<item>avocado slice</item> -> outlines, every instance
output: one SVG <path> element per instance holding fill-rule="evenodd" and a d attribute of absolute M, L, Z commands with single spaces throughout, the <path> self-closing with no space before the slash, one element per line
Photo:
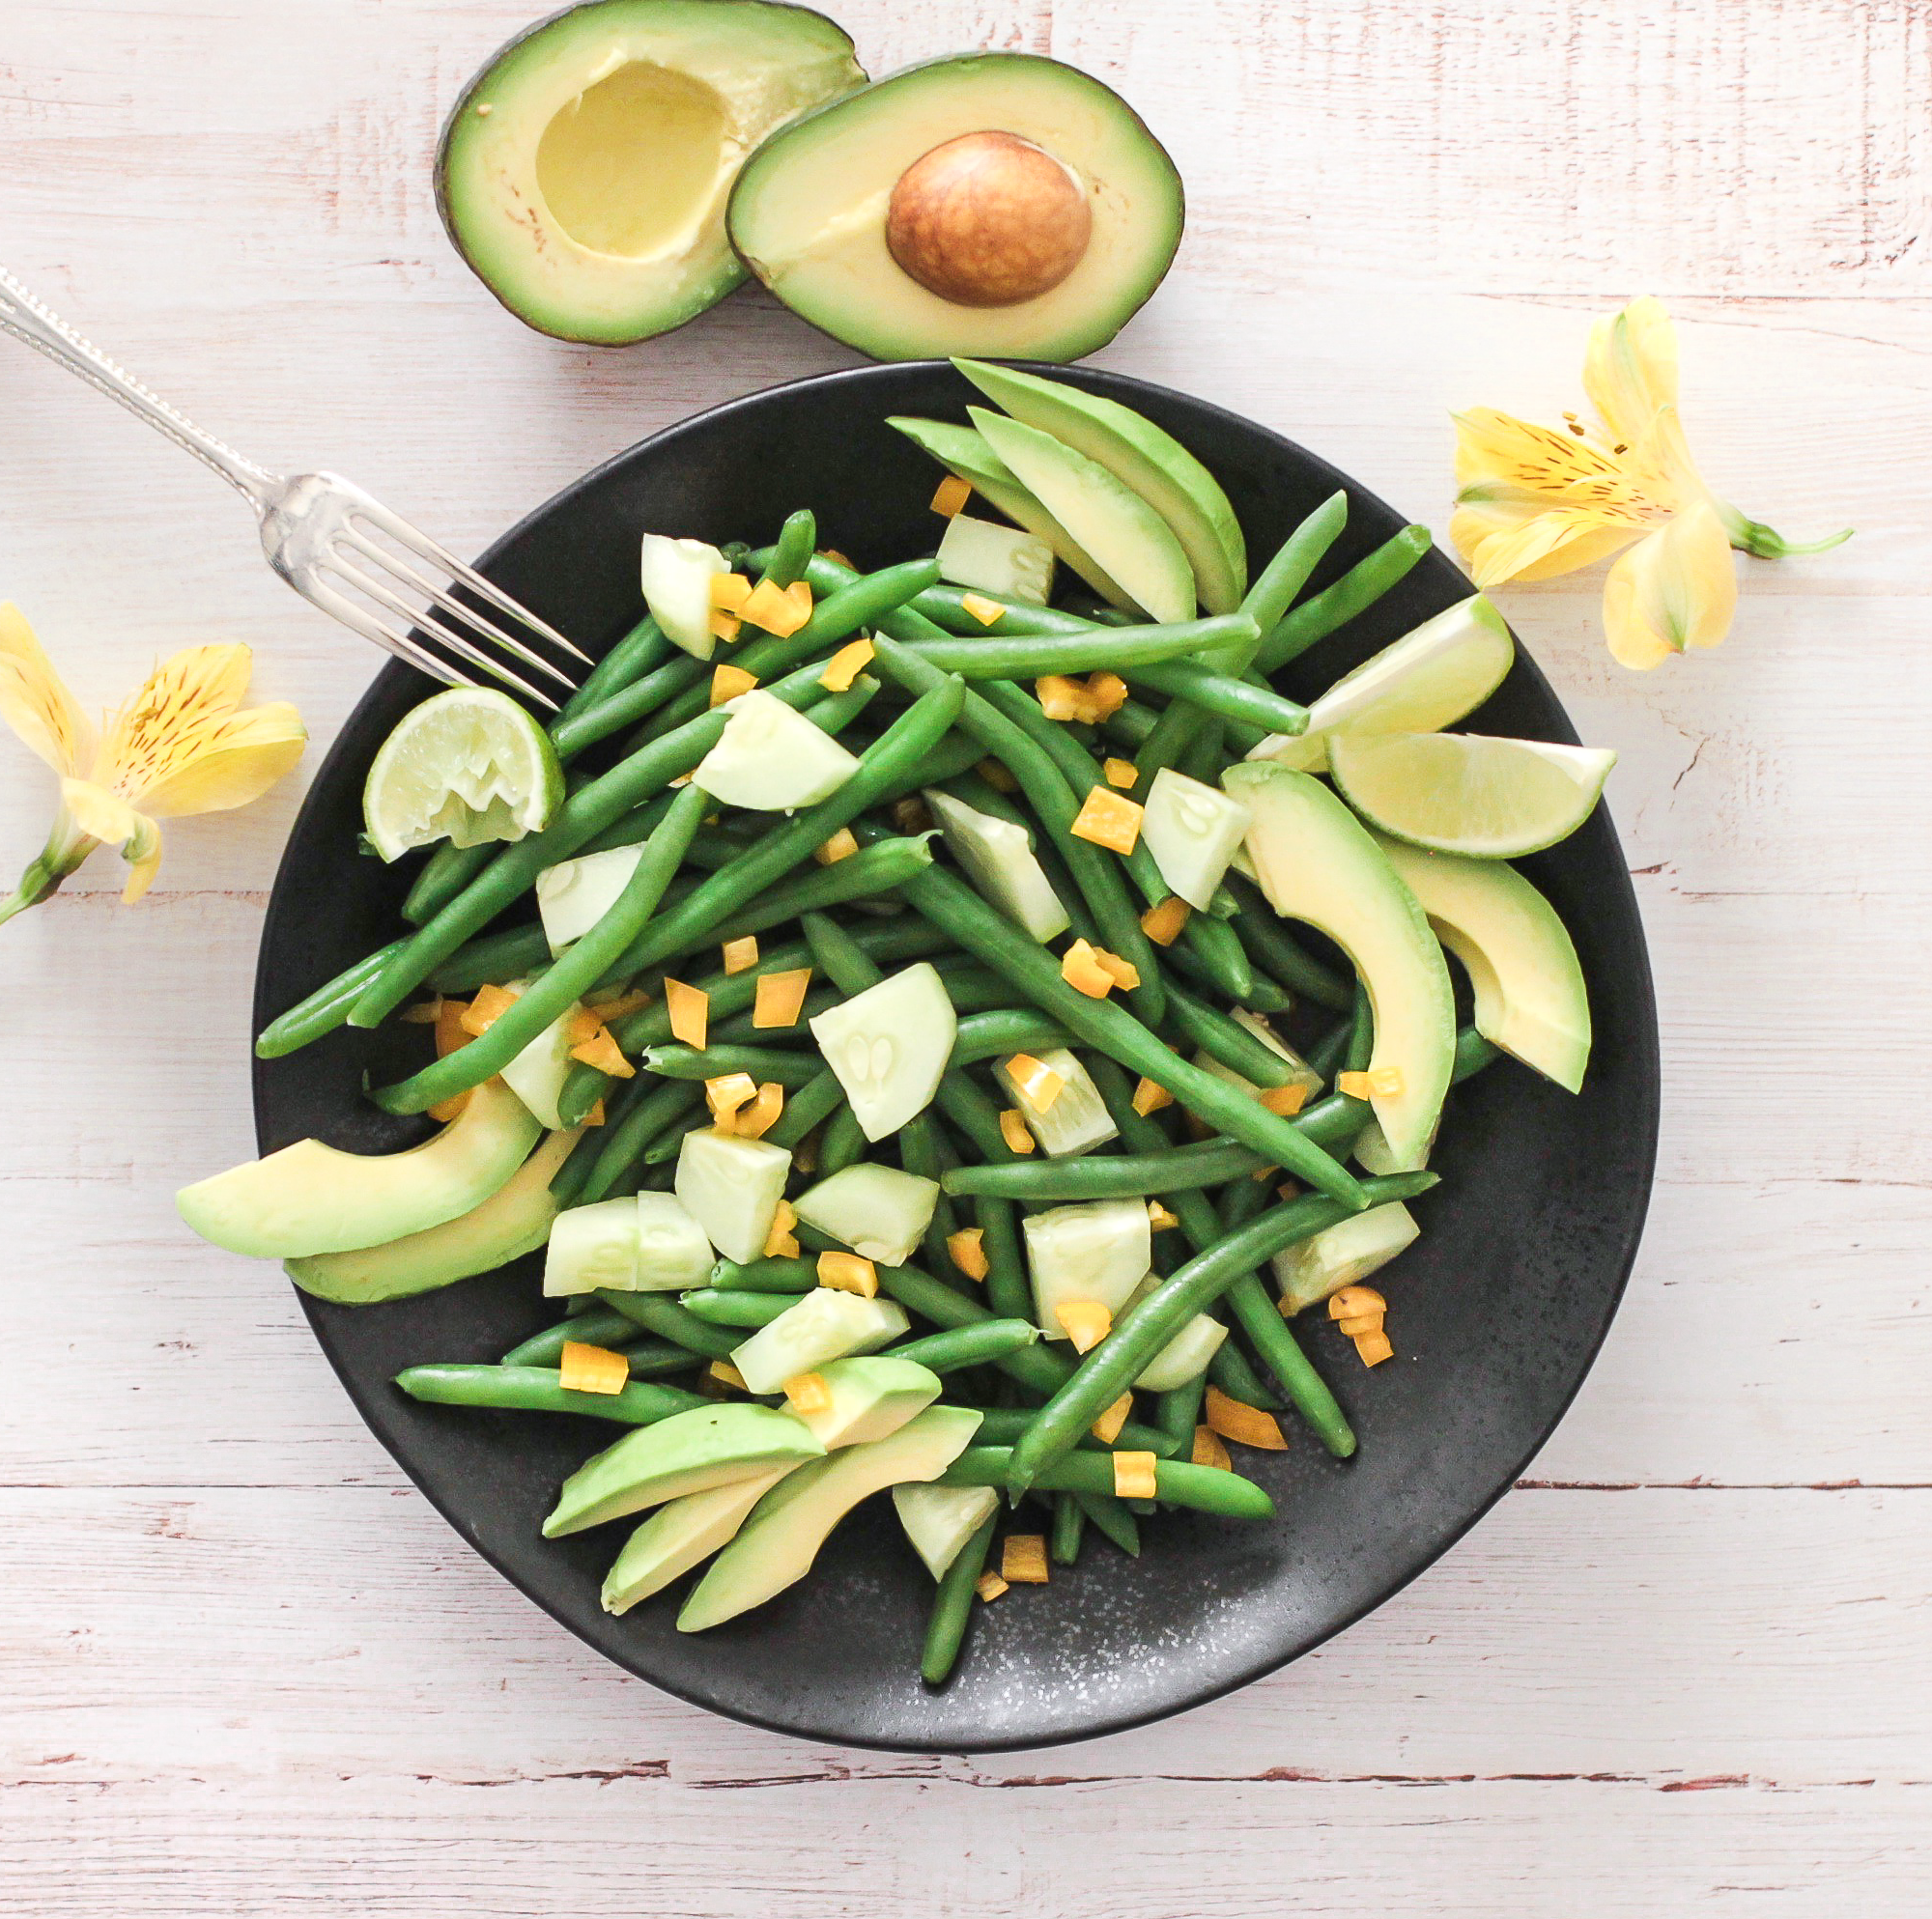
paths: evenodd
<path fill-rule="evenodd" d="M 866 83 L 847 34 L 817 13 L 769 0 L 591 0 L 544 20 L 500 47 L 459 96 L 442 131 L 434 174 L 439 212 L 459 254 L 502 304 L 531 326 L 559 338 L 602 344 L 625 344 L 676 327 L 715 303 L 747 277 L 724 234 L 724 206 L 744 155 L 790 116 Z"/>
<path fill-rule="evenodd" d="M 1123 609 L 1132 609 L 1126 594 L 1015 476 L 974 427 L 910 416 L 889 416 L 887 422 L 982 495 L 991 506 L 1046 543 L 1058 558 L 1083 579 L 1101 598 Z"/>
<path fill-rule="evenodd" d="M 558 1212 L 549 1187 L 580 1135 L 574 1131 L 551 1136 L 501 1189 L 469 1212 L 433 1228 L 369 1248 L 286 1260 L 285 1269 L 297 1285 L 313 1296 L 347 1305 L 369 1304 L 414 1295 L 498 1268 L 545 1244 Z"/>
<path fill-rule="evenodd" d="M 418 1147 L 387 1156 L 357 1155 L 309 1139 L 181 1190 L 176 1202 L 183 1220 L 204 1238 L 229 1251 L 282 1260 L 372 1247 L 433 1228 L 471 1210 L 502 1188 L 526 1158 L 542 1130 L 540 1123 L 499 1079 L 475 1087 L 462 1115 Z"/>
<path fill-rule="evenodd" d="M 1262 890 L 1278 913 L 1312 924 L 1344 947 L 1370 994 L 1375 1027 L 1371 1073 L 1391 1068 L 1399 1078 L 1396 1091 L 1373 1094 L 1373 1107 L 1395 1163 L 1403 1171 L 1423 1165 L 1453 1071 L 1455 1041 L 1454 999 L 1442 951 L 1424 915 L 1373 838 L 1341 800 L 1317 778 L 1268 762 L 1248 762 L 1226 769 L 1222 785 L 1255 815 L 1246 842 Z"/>
<path fill-rule="evenodd" d="M 1196 585 L 1190 561 L 1162 515 L 1101 465 L 1044 432 L 980 408 L 968 408 L 970 418 L 999 456 L 1119 583 L 1133 604 L 1158 622 L 1191 620 L 1196 611 Z"/>
<path fill-rule="evenodd" d="M 729 1542 L 760 1499 L 793 1467 L 781 1466 L 750 1478 L 684 1495 L 662 1506 L 635 1530 L 606 1576 L 600 1595 L 604 1611 L 615 1616 L 624 1613 Z"/>
<path fill-rule="evenodd" d="M 1156 510 L 1173 530 L 1193 567 L 1200 602 L 1211 614 L 1237 610 L 1248 582 L 1244 536 L 1228 496 L 1213 475 L 1178 439 L 1133 409 L 1079 388 L 1011 368 L 960 358 L 953 361 L 959 372 L 1010 417 L 1050 435 L 1102 466 Z"/>
<path fill-rule="evenodd" d="M 1472 985 L 1476 1030 L 1497 1047 L 1575 1093 L 1580 1088 L 1592 1045 L 1592 1022 L 1584 976 L 1570 936 L 1553 909 L 1531 884 L 1507 863 L 1423 851 L 1378 835 L 1378 843 L 1397 875 L 1417 899 L 1441 944 L 1464 966 Z"/>
<path fill-rule="evenodd" d="M 556 1505 L 541 1529 L 547 1538 L 581 1531 L 670 1500 L 816 1458 L 825 1450 L 803 1423 L 782 1410 L 743 1402 L 690 1410 L 628 1434 L 593 1457 L 564 1482 Z"/>
<path fill-rule="evenodd" d="M 877 1442 L 890 1436 L 931 1404 L 942 1391 L 939 1376 L 916 1361 L 878 1356 L 840 1359 L 816 1369 L 816 1376 L 828 1390 L 831 1402 L 823 1411 L 811 1412 L 794 1406 L 790 1409 L 811 1431 L 829 1453 L 836 1449 Z"/>
<path fill-rule="evenodd" d="M 755 275 L 805 320 L 875 358 L 892 360 L 964 354 L 1066 362 L 1102 348 L 1150 296 L 1170 266 L 1185 221 L 1181 184 L 1172 160 L 1136 114 L 1103 82 L 1050 58 L 982 51 L 929 61 L 801 116 L 771 135 L 742 168 L 727 210 L 731 240 Z M 1046 264 L 1042 241 L 1063 232 L 1070 243 Z M 901 237 L 911 231 L 923 251 L 916 260 Z"/>
<path fill-rule="evenodd" d="M 769 1491 L 685 1602 L 676 1622 L 679 1631 L 703 1631 L 764 1602 L 807 1574 L 830 1532 L 860 1500 L 895 1484 L 936 1480 L 970 1443 L 981 1421 L 976 1410 L 937 1404 L 926 1409 L 889 1437 L 868 1445 L 849 1447 L 801 1468 Z"/>

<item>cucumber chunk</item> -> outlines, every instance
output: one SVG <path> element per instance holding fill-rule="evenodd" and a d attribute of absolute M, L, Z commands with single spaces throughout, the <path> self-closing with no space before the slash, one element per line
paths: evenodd
<path fill-rule="evenodd" d="M 641 537 L 640 582 L 648 610 L 668 639 L 699 660 L 710 660 L 718 643 L 712 628 L 711 579 L 730 570 L 720 550 L 703 542 L 647 533 Z"/>
<path fill-rule="evenodd" d="M 1077 1156 L 1120 1136 L 1091 1075 L 1071 1051 L 1060 1048 L 1037 1054 L 1039 1062 L 1063 1081 L 1062 1088 L 1046 1111 L 1037 1113 L 1022 1094 L 1004 1061 L 994 1061 L 993 1073 L 1041 1149 L 1053 1157 Z"/>
<path fill-rule="evenodd" d="M 1185 1385 L 1205 1371 L 1228 1335 L 1228 1327 L 1213 1316 L 1202 1312 L 1187 1320 L 1133 1381 L 1136 1391 L 1164 1392 Z M 1133 1294 L 1135 1301 L 1160 1284 L 1160 1275 L 1151 1273 Z"/>
<path fill-rule="evenodd" d="M 1325 1299 L 1344 1286 L 1360 1283 L 1391 1260 L 1418 1237 L 1420 1228 L 1406 1205 L 1398 1201 L 1374 1207 L 1345 1220 L 1274 1256 L 1272 1265 L 1285 1313 L 1293 1314 Z"/>
<path fill-rule="evenodd" d="M 701 1225 L 676 1195 L 648 1190 L 638 1193 L 634 1200 L 638 1217 L 638 1266 L 635 1289 L 649 1291 L 678 1291 L 706 1284 L 715 1261 L 715 1251 Z"/>
<path fill-rule="evenodd" d="M 725 804 L 761 811 L 789 811 L 818 804 L 838 790 L 858 768 L 858 758 L 810 720 L 766 691 L 753 689 L 727 702 L 729 717 L 721 737 L 693 772 L 692 782 Z"/>
<path fill-rule="evenodd" d="M 999 1509 L 999 1493 L 992 1487 L 955 1487 L 909 1482 L 893 1487 L 893 1503 L 905 1534 L 936 1581 L 941 1579 L 979 1528 Z"/>
<path fill-rule="evenodd" d="M 592 929 L 623 893 L 644 853 L 642 845 L 609 849 L 560 862 L 538 874 L 535 889 L 540 917 L 551 952 L 555 955 Z"/>
<path fill-rule="evenodd" d="M 1097 1301 L 1118 1316 L 1151 1267 L 1151 1230 L 1146 1201 L 1132 1198 L 1069 1204 L 1026 1216 L 1021 1223 L 1032 1280 L 1037 1323 L 1048 1340 L 1068 1339 L 1056 1309 L 1072 1301 Z"/>
<path fill-rule="evenodd" d="M 1001 913 L 1042 945 L 1069 928 L 1070 917 L 1035 854 L 1031 833 L 1019 824 L 985 813 L 948 794 L 928 789 L 923 797 L 948 848 L 977 890 Z"/>
<path fill-rule="evenodd" d="M 1150 785 L 1142 821 L 1142 837 L 1165 884 L 1194 908 L 1206 910 L 1253 821 L 1247 806 L 1201 781 L 1162 767 Z"/>
<path fill-rule="evenodd" d="M 809 1025 L 867 1140 L 875 1142 L 894 1133 L 929 1105 L 950 1059 L 956 1033 L 956 1016 L 941 977 L 932 964 L 921 961 L 810 1020 Z"/>
<path fill-rule="evenodd" d="M 726 1257 L 742 1264 L 763 1256 L 790 1170 L 791 1152 L 766 1142 L 703 1129 L 688 1132 L 682 1141 L 673 1180 L 673 1191 L 712 1245 Z"/>
<path fill-rule="evenodd" d="M 557 1130 L 563 1125 L 558 1109 L 562 1088 L 572 1067 L 572 1027 L 580 1008 L 574 1002 L 501 1069 L 501 1079 L 547 1129 Z M 528 979 L 511 982 L 506 990 L 520 994 L 529 985 Z"/>
<path fill-rule="evenodd" d="M 1243 1009 L 1236 1009 L 1232 1016 L 1235 1021 L 1282 1059 L 1291 1076 L 1283 1085 L 1302 1086 L 1309 1099 L 1313 1099 L 1324 1086 L 1321 1074 L 1297 1052 L 1278 1036 L 1263 1017 Z M 1195 1062 L 1204 1070 L 1253 1094 L 1262 1090 L 1254 1082 L 1203 1052 L 1195 1055 Z"/>
<path fill-rule="evenodd" d="M 590 1293 L 601 1288 L 622 1291 L 638 1290 L 639 1278 L 639 1221 L 635 1197 L 624 1197 L 566 1210 L 553 1224 L 546 1256 L 543 1291 L 548 1298 Z"/>
<path fill-rule="evenodd" d="M 1045 541 L 1034 534 L 974 518 L 962 512 L 951 517 L 936 554 L 941 578 L 952 583 L 1044 607 L 1051 596 L 1055 554 Z"/>
<path fill-rule="evenodd" d="M 798 1219 L 844 1244 L 863 1256 L 887 1265 L 901 1265 L 923 1239 L 933 1217 L 940 1190 L 936 1181 L 886 1166 L 863 1162 L 846 1168 L 814 1185 L 794 1202 Z"/>
<path fill-rule="evenodd" d="M 846 1357 L 873 1352 L 905 1334 L 910 1324 L 905 1311 L 894 1302 L 820 1287 L 806 1295 L 732 1351 L 731 1360 L 753 1395 L 781 1392 L 788 1379 Z"/>

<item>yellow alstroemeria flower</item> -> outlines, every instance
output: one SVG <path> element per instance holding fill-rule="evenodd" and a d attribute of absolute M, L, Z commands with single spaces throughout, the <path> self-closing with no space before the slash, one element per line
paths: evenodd
<path fill-rule="evenodd" d="M 53 667 L 25 617 L 10 603 L 0 605 L 0 717 L 61 778 L 61 804 L 49 840 L 10 899 L 0 900 L 0 922 L 46 897 L 101 843 L 117 846 L 130 868 L 123 898 L 131 903 L 149 889 L 160 861 L 159 819 L 237 808 L 260 796 L 298 761 L 307 737 L 296 708 L 283 701 L 242 710 L 253 656 L 243 644 L 209 645 L 185 649 L 162 663 L 99 734 Z"/>
<path fill-rule="evenodd" d="M 1689 647 L 1715 647 L 1727 634 L 1738 597 L 1732 548 L 1765 558 L 1823 550 L 1850 537 L 1849 530 L 1809 545 L 1795 545 L 1711 493 L 1688 452 L 1678 411 L 1678 360 L 1674 326 L 1660 301 L 1646 296 L 1593 323 L 1583 374 L 1585 389 L 1607 432 L 1598 439 L 1571 414 L 1560 431 L 1484 407 L 1456 415 L 1458 494 L 1449 532 L 1480 587 L 1557 576 L 1621 552 L 1605 582 L 1605 624 L 1611 653 L 1624 666 L 1646 670 Z"/>

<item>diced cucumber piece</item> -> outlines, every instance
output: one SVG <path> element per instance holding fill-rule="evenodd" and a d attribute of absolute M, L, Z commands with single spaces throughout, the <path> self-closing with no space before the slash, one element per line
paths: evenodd
<path fill-rule="evenodd" d="M 580 1007 L 573 1003 L 501 1069 L 501 1079 L 547 1130 L 562 1129 L 558 1106 L 562 1087 L 574 1062 L 569 1056 L 574 1043 L 570 1032 Z M 526 979 L 511 982 L 505 990 L 519 994 L 530 984 Z"/>
<path fill-rule="evenodd" d="M 1345 1286 L 1361 1282 L 1394 1258 L 1419 1236 L 1419 1228 L 1405 1204 L 1398 1201 L 1376 1206 L 1343 1221 L 1274 1256 L 1272 1263 L 1285 1312 L 1292 1314 L 1323 1300 Z"/>
<path fill-rule="evenodd" d="M 693 772 L 692 782 L 724 804 L 754 810 L 788 811 L 818 804 L 838 790 L 858 766 L 858 758 L 810 720 L 766 691 L 753 689 L 727 702 L 729 717 L 720 739 Z"/>
<path fill-rule="evenodd" d="M 1047 1339 L 1068 1339 L 1056 1309 L 1072 1301 L 1096 1301 L 1118 1315 L 1151 1267 L 1151 1228 L 1145 1199 L 1122 1199 L 1069 1204 L 1024 1217 L 1023 1229 L 1038 1324 Z"/>
<path fill-rule="evenodd" d="M 821 1287 L 810 1292 L 736 1348 L 730 1356 L 751 1392 L 763 1395 L 781 1391 L 786 1380 L 839 1359 L 873 1352 L 905 1334 L 910 1323 L 903 1309 L 890 1301 Z"/>
<path fill-rule="evenodd" d="M 729 1542 L 759 1500 L 792 1468 L 787 1465 L 744 1480 L 683 1495 L 663 1505 L 636 1529 L 607 1574 L 600 1595 L 605 1612 L 617 1616 L 658 1592 Z"/>
<path fill-rule="evenodd" d="M 1291 1072 L 1291 1078 L 1284 1085 L 1301 1085 L 1310 1100 L 1319 1093 L 1323 1084 L 1321 1077 L 1306 1059 L 1278 1036 L 1264 1018 L 1245 1009 L 1236 1009 L 1232 1016 L 1235 1021 L 1282 1059 Z M 1253 1093 L 1262 1090 L 1251 1080 L 1204 1053 L 1196 1054 L 1195 1063 L 1214 1076 Z"/>
<path fill-rule="evenodd" d="M 1051 596 L 1054 560 L 1052 549 L 1037 535 L 970 517 L 962 511 L 950 518 L 936 554 L 941 578 L 952 583 L 1044 607 Z"/>
<path fill-rule="evenodd" d="M 791 1152 L 767 1142 L 703 1129 L 687 1132 L 682 1142 L 673 1181 L 674 1193 L 719 1253 L 740 1264 L 763 1256 L 790 1169 Z"/>
<path fill-rule="evenodd" d="M 999 1493 L 992 1487 L 955 1487 L 908 1482 L 893 1487 L 893 1503 L 905 1534 L 936 1581 L 941 1579 L 979 1528 L 999 1509 Z"/>
<path fill-rule="evenodd" d="M 1170 1341 L 1164 1345 L 1133 1382 L 1137 1391 L 1167 1392 L 1188 1383 L 1205 1371 L 1228 1335 L 1228 1327 L 1213 1317 L 1203 1312 L 1187 1320 Z M 1150 1274 L 1135 1291 L 1132 1303 L 1160 1284 L 1160 1275 Z"/>
<path fill-rule="evenodd" d="M 1067 929 L 1071 922 L 1069 915 L 1033 851 L 1032 834 L 1021 825 L 985 813 L 945 793 L 929 789 L 923 796 L 947 846 L 976 889 L 1006 917 L 1043 945 Z"/>
<path fill-rule="evenodd" d="M 1142 821 L 1142 837 L 1164 882 L 1196 909 L 1206 910 L 1253 820 L 1247 806 L 1201 781 L 1162 767 L 1150 785 Z"/>
<path fill-rule="evenodd" d="M 875 1356 L 844 1358 L 811 1369 L 830 1394 L 831 1405 L 815 1412 L 794 1405 L 789 1408 L 813 1432 L 828 1453 L 838 1447 L 871 1443 L 887 1438 L 939 1397 L 942 1384 L 937 1374 L 914 1361 Z"/>
<path fill-rule="evenodd" d="M 810 1029 L 867 1138 L 873 1142 L 893 1134 L 928 1106 L 946 1069 L 956 1036 L 956 1015 L 939 974 L 930 963 L 921 961 L 809 1021 Z"/>
<path fill-rule="evenodd" d="M 1353 1156 L 1365 1171 L 1373 1174 L 1383 1175 L 1402 1171 L 1397 1165 L 1378 1122 L 1372 1117 L 1357 1138 L 1353 1149 Z M 1422 1158 L 1426 1167 L 1429 1149 L 1425 1148 Z"/>
<path fill-rule="evenodd" d="M 563 1211 L 553 1224 L 546 1255 L 543 1291 L 547 1297 L 570 1296 L 604 1289 L 624 1291 L 639 1290 L 640 1228 L 636 1197 L 623 1197 Z"/>
<path fill-rule="evenodd" d="M 672 1194 L 642 1190 L 635 1196 L 639 1228 L 637 1290 L 672 1291 L 705 1285 L 717 1256 L 702 1227 L 680 1199 Z"/>
<path fill-rule="evenodd" d="M 550 948 L 554 956 L 592 929 L 617 900 L 629 883 L 645 849 L 640 845 L 610 849 L 560 862 L 539 873 L 535 885 L 539 914 Z"/>
<path fill-rule="evenodd" d="M 629 1433 L 568 1477 L 542 1529 L 544 1538 L 556 1538 L 604 1523 L 690 1493 L 759 1476 L 822 1455 L 823 1449 L 803 1423 L 785 1412 L 756 1404 L 736 1403 L 692 1409 Z"/>
<path fill-rule="evenodd" d="M 932 1220 L 940 1190 L 936 1181 L 886 1166 L 864 1162 L 843 1169 L 813 1186 L 794 1202 L 799 1220 L 847 1246 L 862 1256 L 888 1265 L 901 1265 L 920 1243 Z"/>
<path fill-rule="evenodd" d="M 1078 1155 L 1118 1137 L 1118 1131 L 1089 1072 L 1070 1050 L 1061 1048 L 1037 1054 L 1039 1062 L 1063 1081 L 1062 1088 L 1045 1112 L 1037 1112 L 1020 1090 L 1004 1060 L 994 1061 L 993 1073 L 1043 1151 L 1054 1157 Z"/>
<path fill-rule="evenodd" d="M 667 638 L 699 660 L 711 659 L 717 642 L 712 627 L 711 579 L 730 570 L 720 550 L 700 541 L 645 533 L 641 543 L 640 577 L 645 605 Z"/>

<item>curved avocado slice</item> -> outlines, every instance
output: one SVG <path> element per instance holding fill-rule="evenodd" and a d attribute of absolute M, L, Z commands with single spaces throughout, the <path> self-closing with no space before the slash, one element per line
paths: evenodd
<path fill-rule="evenodd" d="M 1375 1020 L 1371 1073 L 1392 1068 L 1397 1087 L 1371 1100 L 1395 1165 L 1406 1171 L 1423 1166 L 1452 1075 L 1455 1052 L 1455 1016 L 1451 984 L 1440 946 L 1423 913 L 1374 839 L 1340 799 L 1317 778 L 1268 762 L 1246 762 L 1225 770 L 1222 785 L 1254 813 L 1246 845 L 1265 898 L 1279 914 L 1310 923 L 1344 947 L 1368 991 Z"/>
<path fill-rule="evenodd" d="M 498 50 L 464 90 L 443 128 L 435 169 L 438 209 L 458 253 L 505 307 L 538 330 L 570 340 L 620 345 L 668 330 L 707 309 L 746 278 L 724 233 L 724 205 L 744 155 L 790 116 L 865 84 L 849 37 L 819 14 L 773 0 L 590 0 L 541 22 Z"/>
<path fill-rule="evenodd" d="M 475 1088 L 461 1115 L 425 1143 L 408 1151 L 384 1156 L 357 1155 L 309 1139 L 181 1190 L 176 1202 L 183 1220 L 204 1238 L 232 1252 L 282 1260 L 373 1247 L 444 1224 L 483 1203 L 518 1171 L 543 1129 L 540 1123 L 499 1079 Z"/>
<path fill-rule="evenodd" d="M 1464 966 L 1472 986 L 1474 1024 L 1482 1037 L 1574 1093 L 1580 1088 L 1592 1045 L 1592 1023 L 1584 975 L 1568 931 L 1541 892 L 1507 863 L 1428 852 L 1378 835 L 1378 842 L 1396 874 L 1417 899 L 1440 942 Z"/>
<path fill-rule="evenodd" d="M 1245 539 L 1226 493 L 1206 466 L 1171 435 L 1130 408 L 1073 386 L 1009 368 L 961 358 L 953 361 L 958 371 L 1011 418 L 1046 433 L 1103 466 L 1155 509 L 1172 529 L 1192 566 L 1200 602 L 1212 614 L 1237 610 L 1248 583 Z"/>
<path fill-rule="evenodd" d="M 287 1260 L 288 1277 L 312 1296 L 349 1305 L 368 1304 L 414 1295 L 498 1268 L 545 1244 L 558 1211 L 549 1187 L 580 1135 L 576 1131 L 554 1134 L 497 1193 L 468 1213 L 422 1231 L 369 1248 Z"/>
<path fill-rule="evenodd" d="M 650 1596 L 729 1542 L 760 1499 L 793 1468 L 782 1466 L 750 1478 L 684 1495 L 662 1506 L 634 1532 L 607 1575 L 600 1594 L 604 1611 L 617 1616 Z"/>
<path fill-rule="evenodd" d="M 865 1497 L 897 1483 L 936 1480 L 970 1443 L 981 1421 L 978 1411 L 937 1404 L 926 1409 L 886 1439 L 836 1452 L 788 1476 L 770 1491 L 687 1599 L 676 1621 L 679 1631 L 698 1631 L 714 1626 L 768 1600 L 808 1572 L 831 1530 Z"/>
<path fill-rule="evenodd" d="M 1064 362 L 1104 347 L 1153 292 L 1170 266 L 1184 224 L 1183 192 L 1174 162 L 1133 110 L 1101 81 L 1055 60 L 1018 53 L 981 52 L 945 58 L 911 68 L 798 118 L 768 138 L 741 170 L 727 212 L 731 240 L 755 275 L 807 322 L 877 359 L 891 360 L 964 354 Z M 1093 223 L 1085 252 L 1064 280 L 1033 297 L 1004 306 L 965 305 L 927 290 L 896 264 L 885 239 L 888 205 L 899 178 L 929 152 L 956 138 L 996 130 L 1041 148 L 1061 161 L 1083 185 Z"/>
<path fill-rule="evenodd" d="M 839 1359 L 816 1369 L 830 1401 L 820 1412 L 791 1408 L 827 1450 L 875 1443 L 890 1436 L 936 1400 L 943 1387 L 939 1376 L 916 1361 L 875 1356 Z"/>
<path fill-rule="evenodd" d="M 579 1532 L 677 1498 L 821 1456 L 822 1445 L 797 1418 L 768 1406 L 740 1402 L 687 1411 L 628 1434 L 593 1457 L 564 1482 L 556 1504 L 541 1529 L 546 1538 Z"/>

